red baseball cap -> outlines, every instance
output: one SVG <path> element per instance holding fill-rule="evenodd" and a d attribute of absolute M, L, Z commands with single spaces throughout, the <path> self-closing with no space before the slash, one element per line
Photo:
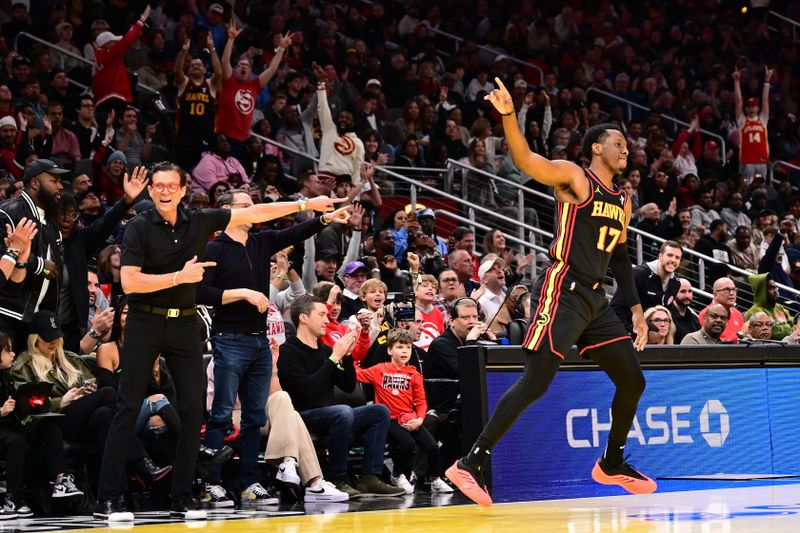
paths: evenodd
<path fill-rule="evenodd" d="M 752 97 L 746 99 L 745 104 L 747 106 L 758 106 L 759 102 L 758 98 L 754 97 Z"/>
<path fill-rule="evenodd" d="M 718 144 L 717 142 L 713 140 L 709 140 L 706 144 L 706 148 L 713 150 L 718 148 Z"/>

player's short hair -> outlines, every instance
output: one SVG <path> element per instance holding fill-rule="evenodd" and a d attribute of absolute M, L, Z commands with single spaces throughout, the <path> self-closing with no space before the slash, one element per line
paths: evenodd
<path fill-rule="evenodd" d="M 611 123 L 602 123 L 591 127 L 585 135 L 581 147 L 581 154 L 588 159 L 592 159 L 592 145 L 596 143 L 602 143 L 608 135 L 609 130 L 620 131 L 622 134 L 618 125 Z"/>
<path fill-rule="evenodd" d="M 390 348 L 397 344 L 405 344 L 413 346 L 414 340 L 412 333 L 408 330 L 400 328 L 393 328 L 388 332 L 387 337 L 387 347 Z"/>

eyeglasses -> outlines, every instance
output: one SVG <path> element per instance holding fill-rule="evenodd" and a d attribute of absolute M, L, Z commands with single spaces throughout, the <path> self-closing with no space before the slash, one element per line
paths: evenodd
<path fill-rule="evenodd" d="M 65 220 L 75 222 L 80 216 L 79 212 L 75 211 L 69 211 L 61 214 L 61 217 Z"/>
<path fill-rule="evenodd" d="M 671 319 L 667 318 L 654 318 L 649 321 L 655 324 L 666 324 L 671 323 Z"/>
<path fill-rule="evenodd" d="M 458 278 L 445 278 L 440 280 L 442 284 L 443 283 L 456 283 L 458 282 Z"/>
<path fill-rule="evenodd" d="M 714 292 L 719 292 L 734 293 L 738 291 L 739 290 L 735 287 L 727 287 L 723 288 L 714 290 Z"/>
<path fill-rule="evenodd" d="M 754 322 L 749 325 L 752 327 L 760 328 L 763 327 L 772 327 L 772 322 Z"/>
<path fill-rule="evenodd" d="M 180 184 L 172 183 L 168 184 L 158 183 L 151 185 L 151 188 L 157 192 L 160 193 L 166 190 L 170 193 L 175 193 L 181 188 Z"/>

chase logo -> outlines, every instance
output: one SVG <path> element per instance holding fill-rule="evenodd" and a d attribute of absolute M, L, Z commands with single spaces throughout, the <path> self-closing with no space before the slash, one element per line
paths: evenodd
<path fill-rule="evenodd" d="M 705 402 L 698 416 L 696 408 L 691 405 L 649 406 L 634 417 L 628 439 L 637 441 L 641 445 L 693 444 L 702 437 L 710 448 L 722 448 L 730 433 L 730 418 L 727 410 L 719 399 L 710 399 Z M 603 439 L 601 434 L 611 430 L 611 412 L 594 408 L 578 408 L 567 411 L 565 418 L 567 442 L 571 448 L 598 448 Z"/>
<path fill-rule="evenodd" d="M 700 432 L 710 447 L 720 447 L 725 443 L 730 431 L 729 416 L 727 411 L 723 404 L 718 400 L 708 400 L 701 411 L 700 416 Z M 714 427 L 718 427 L 718 431 L 711 431 L 712 424 L 711 419 L 716 416 L 718 419 L 718 424 Z"/>

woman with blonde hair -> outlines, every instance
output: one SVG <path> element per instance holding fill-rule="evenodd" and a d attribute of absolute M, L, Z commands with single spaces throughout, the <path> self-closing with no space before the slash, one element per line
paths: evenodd
<path fill-rule="evenodd" d="M 113 417 L 117 396 L 115 389 L 109 386 L 97 387 L 95 378 L 87 365 L 77 354 L 63 350 L 64 335 L 52 312 L 40 310 L 31 317 L 31 333 L 28 337 L 27 349 L 16 358 L 11 369 L 11 376 L 15 381 L 32 382 L 48 381 L 54 384 L 50 392 L 49 411 L 64 414 L 58 420 L 64 440 L 89 444 L 102 449 Z M 171 467 L 157 468 L 136 438 L 129 445 L 128 460 L 133 462 L 134 471 L 150 482 L 158 479 L 170 471 Z"/>
<path fill-rule="evenodd" d="M 647 309 L 644 313 L 644 319 L 650 328 L 650 332 L 647 344 L 652 344 L 667 345 L 674 344 L 674 338 L 676 330 L 676 326 L 672 320 L 671 314 L 667 308 L 661 305 L 657 305 Z"/>

